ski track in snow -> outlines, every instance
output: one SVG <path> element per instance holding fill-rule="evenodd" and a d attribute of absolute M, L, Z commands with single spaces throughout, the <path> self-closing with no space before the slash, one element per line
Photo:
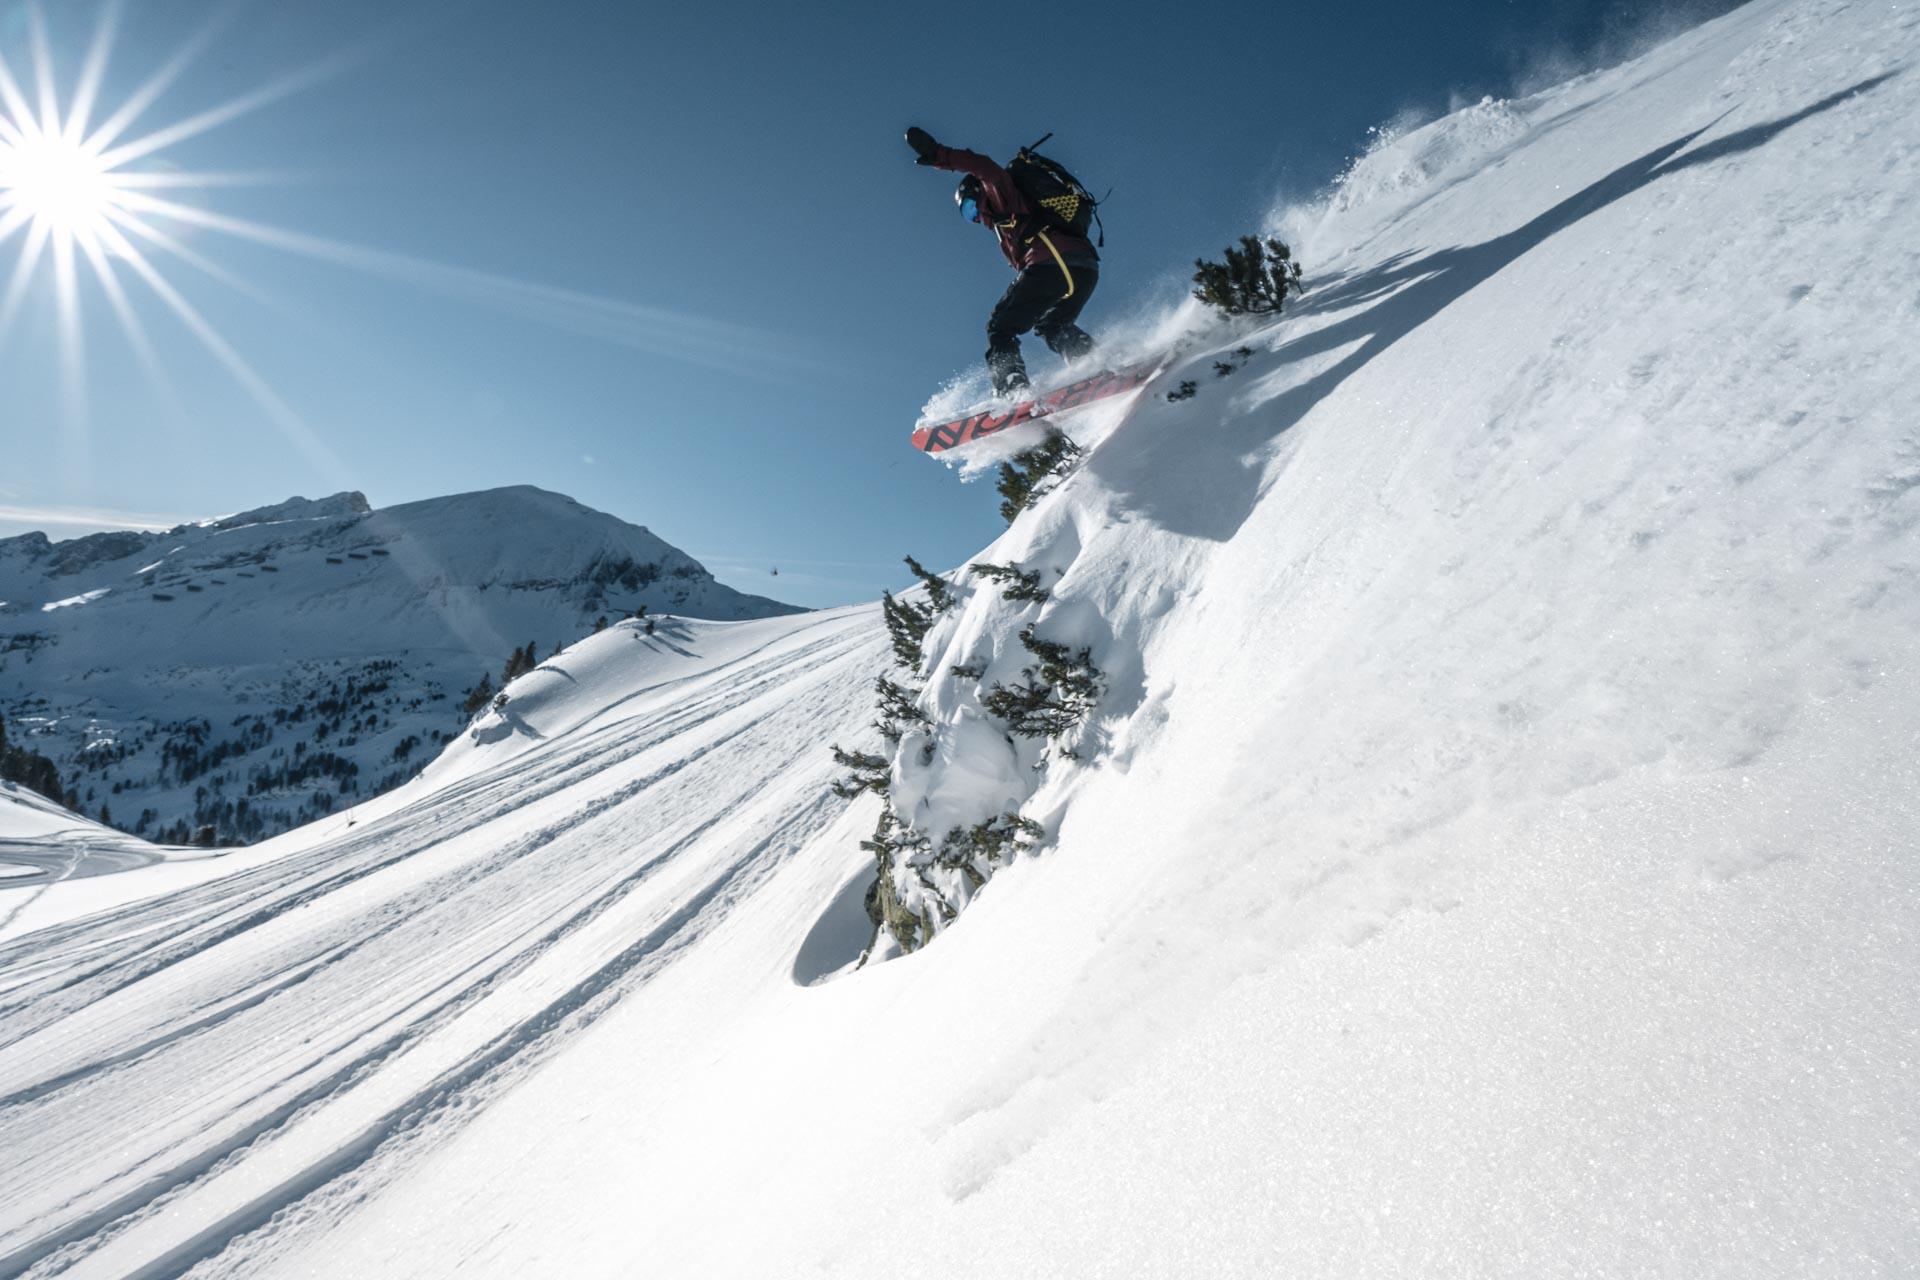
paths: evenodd
<path fill-rule="evenodd" d="M 851 974 L 873 801 L 831 801 L 828 743 L 872 749 L 871 682 L 886 654 L 873 609 L 701 628 L 645 646 L 624 623 L 526 677 L 414 784 L 368 807 L 358 828 L 298 831 L 235 866 L 141 869 L 99 880 L 187 888 L 35 927 L 0 950 L 0 1275 L 786 1276 L 1895 1277 L 1919 1267 L 1920 755 L 1920 9 L 1905 0 L 1759 0 L 1626 63 L 1514 103 L 1483 103 L 1375 147 L 1329 203 L 1275 213 L 1313 272 L 1311 293 L 1278 324 L 1221 334 L 1120 412 L 1084 415 L 1084 465 L 977 558 L 1046 569 L 1049 601 L 1015 606 L 969 578 L 929 643 L 932 661 L 1019 665 L 1018 628 L 1089 648 L 1110 680 L 1084 761 L 1052 764 L 1026 802 L 1050 843 L 997 873 L 931 947 Z M 945 767 L 920 792 L 934 812 L 1024 774 Z M 956 741 L 972 696 L 936 670 L 926 698 L 943 745 Z"/>
<path fill-rule="evenodd" d="M 587 729 L 446 788 L 420 814 L 406 808 L 353 834 L 203 887 L 33 934 L 0 950 L 0 1142 L 13 1152 L 0 1193 L 9 1210 L 0 1275 L 36 1266 L 142 1276 L 178 1274 L 314 1190 L 362 1166 L 396 1138 L 440 1124 L 540 1058 L 707 929 L 710 921 L 834 816 L 820 726 L 862 715 L 876 648 L 871 610 L 782 623 L 768 643 L 742 658 L 628 694 Z M 206 1194 L 224 1206 L 213 1221 L 130 1267 L 92 1255 L 158 1224 L 181 1196 Z M 51 1140 L 73 1170 L 112 1168 L 109 1178 L 51 1179 L 35 1153 Z M 151 1114 L 153 1097 L 171 1100 L 164 1120 Z M 231 1177 L 241 1155 L 249 1174 Z"/>

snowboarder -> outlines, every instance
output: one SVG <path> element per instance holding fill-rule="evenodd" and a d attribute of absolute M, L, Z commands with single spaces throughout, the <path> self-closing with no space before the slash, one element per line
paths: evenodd
<path fill-rule="evenodd" d="M 1008 261 L 1018 275 L 989 316 L 986 359 L 996 397 L 1023 393 L 1031 389 L 1017 337 L 1031 329 L 1070 364 L 1090 356 L 1095 341 L 1075 323 L 1098 283 L 1099 255 L 1086 237 L 1047 222 L 1006 169 L 984 155 L 939 144 L 924 130 L 913 126 L 905 134 L 919 164 L 965 174 L 955 192 L 955 201 L 965 219 L 992 228 Z"/>

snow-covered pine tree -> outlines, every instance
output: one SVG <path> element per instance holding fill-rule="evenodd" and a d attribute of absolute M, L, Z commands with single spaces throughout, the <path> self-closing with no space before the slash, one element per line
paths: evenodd
<path fill-rule="evenodd" d="M 1097 702 L 1103 690 L 1102 673 L 1091 662 L 1090 649 L 1083 647 L 1077 653 L 1062 644 L 1037 638 L 1031 623 L 1018 634 L 1022 643 L 1037 661 L 1023 669 L 1021 683 L 1011 686 L 996 683 L 981 699 L 982 706 L 991 714 L 1007 722 L 1010 733 L 1032 738 L 1060 738 L 1078 725 Z"/>
<path fill-rule="evenodd" d="M 1002 584 L 1002 599 L 1011 602 L 1043 602 L 1049 598 L 1049 593 L 1040 586 L 1040 572 L 1024 570 L 1013 564 L 1001 565 L 986 563 L 976 563 L 969 566 L 975 573 Z"/>
<path fill-rule="evenodd" d="M 929 723 L 927 715 L 917 704 L 915 692 L 882 675 L 876 678 L 875 686 L 879 701 L 879 718 L 875 725 L 884 737 L 897 744 L 908 728 Z"/>
<path fill-rule="evenodd" d="M 932 614 L 926 607 L 896 597 L 890 592 L 883 592 L 882 613 L 896 665 L 916 674 L 925 659 L 921 643 L 932 622 Z"/>
<path fill-rule="evenodd" d="M 947 580 L 923 568 L 910 554 L 903 558 L 905 563 L 926 590 L 929 606 L 933 614 L 944 613 L 955 601 Z"/>
<path fill-rule="evenodd" d="M 1063 467 L 1079 457 L 1081 450 L 1067 436 L 1053 430 L 1043 442 L 1017 454 L 1009 461 L 1000 465 L 996 489 L 1003 499 L 999 512 L 1009 524 L 1035 500 L 1050 490 L 1049 480 Z"/>
<path fill-rule="evenodd" d="M 850 771 L 850 776 L 831 785 L 834 793 L 844 799 L 852 799 L 865 792 L 871 792 L 884 796 L 888 792 L 890 767 L 886 757 L 857 751 L 845 751 L 836 744 L 830 748 L 836 763 Z"/>

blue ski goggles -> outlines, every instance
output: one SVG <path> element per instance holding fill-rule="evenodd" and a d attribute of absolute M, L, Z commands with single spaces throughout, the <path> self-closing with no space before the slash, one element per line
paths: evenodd
<path fill-rule="evenodd" d="M 959 205 L 960 212 L 966 221 L 978 223 L 980 219 L 977 203 L 973 198 L 962 199 Z"/>

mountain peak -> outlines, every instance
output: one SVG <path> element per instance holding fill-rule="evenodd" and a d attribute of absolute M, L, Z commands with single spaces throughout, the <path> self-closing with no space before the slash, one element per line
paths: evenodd
<path fill-rule="evenodd" d="M 260 524 L 299 520 L 365 515 L 374 510 L 361 491 L 343 491 L 315 501 L 297 495 L 280 502 L 194 525 L 179 526 L 171 532 L 177 533 L 196 527 L 224 530 Z"/>

